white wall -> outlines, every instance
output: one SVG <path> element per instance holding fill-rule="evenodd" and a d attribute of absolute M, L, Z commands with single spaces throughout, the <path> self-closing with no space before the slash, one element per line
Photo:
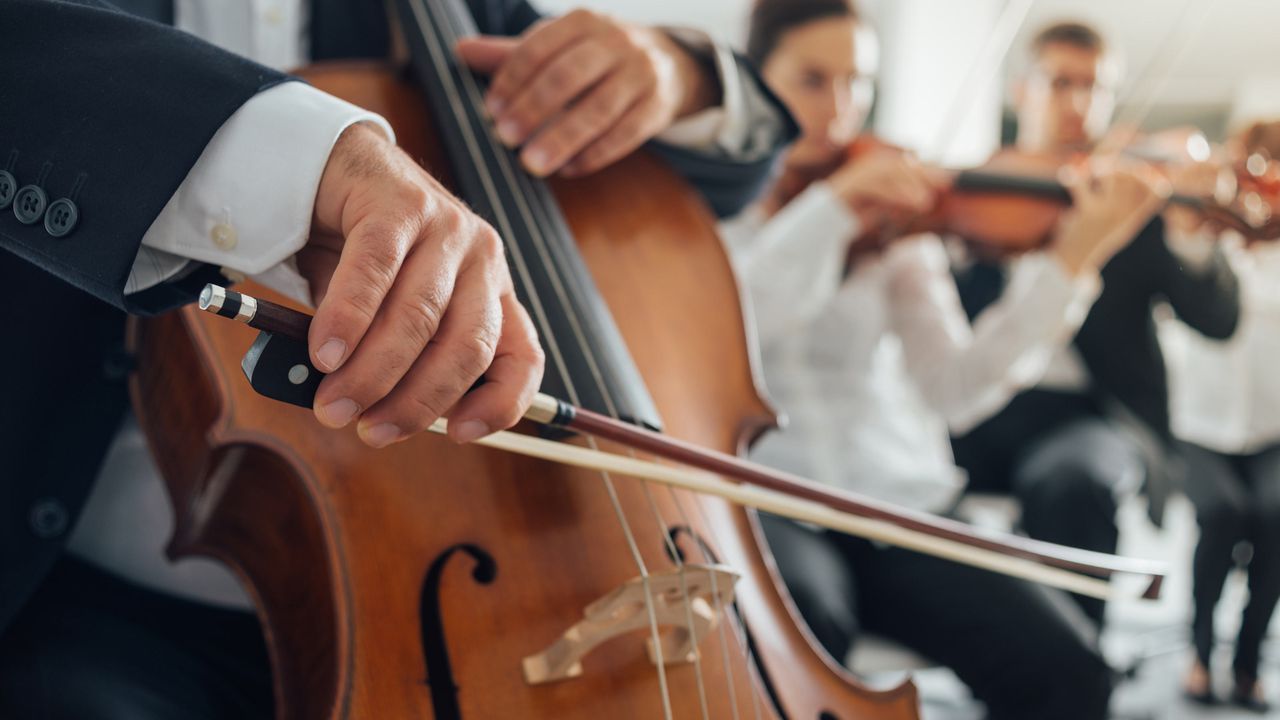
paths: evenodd
<path fill-rule="evenodd" d="M 719 40 L 738 44 L 745 35 L 748 14 L 751 4 L 750 0 L 534 0 L 538 8 L 551 12 L 562 12 L 577 7 L 588 7 L 631 20 L 653 24 L 666 24 L 696 27 L 705 30 Z"/>

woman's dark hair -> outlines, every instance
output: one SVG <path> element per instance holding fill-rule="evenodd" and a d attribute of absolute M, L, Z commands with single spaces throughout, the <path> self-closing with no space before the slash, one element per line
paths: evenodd
<path fill-rule="evenodd" d="M 785 34 L 796 27 L 813 21 L 831 18 L 858 18 L 859 14 L 853 0 L 757 0 L 752 11 L 746 51 L 747 57 L 758 67 L 762 67 L 769 56 L 776 48 Z"/>

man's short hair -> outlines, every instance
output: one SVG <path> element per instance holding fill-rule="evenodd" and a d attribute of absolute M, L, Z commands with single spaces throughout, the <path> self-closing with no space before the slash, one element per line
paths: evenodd
<path fill-rule="evenodd" d="M 1039 57 L 1047 45 L 1060 44 L 1104 54 L 1106 50 L 1106 44 L 1101 34 L 1095 28 L 1080 22 L 1069 21 L 1054 23 L 1040 30 L 1033 38 L 1030 48 L 1033 56 Z"/>

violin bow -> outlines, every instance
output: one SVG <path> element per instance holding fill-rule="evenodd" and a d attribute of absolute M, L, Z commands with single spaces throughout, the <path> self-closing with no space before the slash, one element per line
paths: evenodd
<path fill-rule="evenodd" d="M 816 482 L 616 420 L 541 393 L 524 416 L 529 421 L 606 440 L 686 466 L 677 467 L 502 430 L 479 440 L 475 444 L 580 467 L 619 473 L 716 496 L 743 505 L 870 539 L 1102 599 L 1116 595 L 1108 581 L 1120 574 L 1147 578 L 1143 599 L 1158 599 L 1166 570 L 1164 563 L 1123 557 L 1062 546 L 1007 533 L 980 531 L 968 524 L 901 507 Z M 256 390 L 270 397 L 308 408 L 322 374 L 310 365 L 306 347 L 311 315 L 212 284 L 203 289 L 198 305 L 201 310 L 249 325 L 263 332 L 242 364 Z M 264 338 L 284 337 L 292 343 L 292 359 L 274 364 L 283 373 L 306 361 L 309 392 L 294 395 L 273 393 L 253 377 L 254 365 L 266 356 Z M 448 422 L 442 418 L 429 429 L 443 434 Z"/>

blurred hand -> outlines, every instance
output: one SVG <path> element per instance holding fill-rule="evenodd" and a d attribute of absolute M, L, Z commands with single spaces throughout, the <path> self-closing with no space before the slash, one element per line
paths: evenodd
<path fill-rule="evenodd" d="M 342 135 L 331 154 L 317 192 L 310 242 L 297 256 L 300 271 L 310 281 L 318 306 L 310 331 L 309 347 L 313 364 L 328 374 L 317 391 L 314 410 L 320 422 L 336 429 L 358 419 L 358 433 L 365 443 L 379 448 L 423 430 L 441 416 L 448 415 L 450 437 L 461 443 L 513 425 L 528 407 L 541 379 L 543 359 L 530 318 L 516 299 L 499 236 L 378 130 L 355 124 Z M 486 384 L 462 397 L 483 374 Z"/>
<path fill-rule="evenodd" d="M 1131 241 L 1164 205 L 1170 193 L 1169 182 L 1147 166 L 1136 165 L 1105 171 L 1067 182 L 1073 198 L 1073 207 L 1063 215 L 1050 251 L 1071 274 L 1098 270 Z"/>
<path fill-rule="evenodd" d="M 1235 173 L 1221 162 L 1193 162 L 1174 167 L 1167 172 L 1174 193 L 1219 201 L 1229 205 L 1238 190 Z M 1208 224 L 1203 215 L 1183 206 L 1170 204 L 1164 211 L 1165 222 L 1171 231 L 1185 235 L 1191 235 L 1207 228 Z"/>
<path fill-rule="evenodd" d="M 680 118 L 709 106 L 718 100 L 720 86 L 713 70 L 657 29 L 628 24 L 590 11 L 580 10 L 536 25 L 519 38 L 479 37 L 461 40 L 457 49 L 462 61 L 478 72 L 493 75 L 485 104 L 494 119 L 499 137 L 510 147 L 522 146 L 521 161 L 534 175 L 545 176 L 557 171 L 573 176 L 594 172 L 626 155 Z"/>
<path fill-rule="evenodd" d="M 926 168 L 908 153 L 892 149 L 878 149 L 847 163 L 827 179 L 828 184 L 860 217 L 865 232 L 872 231 L 896 219 L 907 220 L 927 213 L 935 202 L 937 189 Z"/>

